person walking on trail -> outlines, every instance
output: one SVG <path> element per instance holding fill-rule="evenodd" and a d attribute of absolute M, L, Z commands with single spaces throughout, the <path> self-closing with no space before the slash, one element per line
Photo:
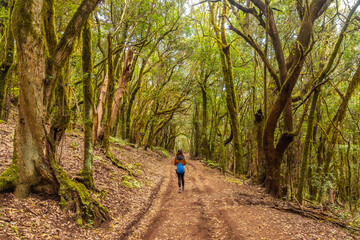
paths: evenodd
<path fill-rule="evenodd" d="M 178 178 L 179 193 L 181 193 L 181 191 L 184 191 L 184 177 L 185 171 L 184 167 L 187 163 L 186 158 L 183 153 L 181 149 L 179 149 L 176 154 L 175 158 L 174 159 L 174 164 L 176 167 L 176 171 Z M 182 185 L 182 190 L 181 188 Z"/>

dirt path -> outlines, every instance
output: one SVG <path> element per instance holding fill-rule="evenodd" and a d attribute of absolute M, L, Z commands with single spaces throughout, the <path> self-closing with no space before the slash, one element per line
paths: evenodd
<path fill-rule="evenodd" d="M 139 223 L 133 226 L 131 232 L 126 238 L 131 239 L 238 239 L 354 239 L 350 234 L 331 224 L 314 220 L 290 213 L 275 210 L 266 204 L 266 196 L 261 193 L 262 189 L 239 184 L 233 183 L 217 171 L 204 166 L 201 162 L 190 160 L 186 167 L 185 180 L 185 191 L 178 194 L 177 179 L 174 168 L 170 163 L 164 167 L 166 175 L 157 198 Z"/>

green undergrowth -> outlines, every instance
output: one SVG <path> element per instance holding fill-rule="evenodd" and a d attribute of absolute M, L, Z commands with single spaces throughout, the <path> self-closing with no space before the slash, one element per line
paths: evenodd
<path fill-rule="evenodd" d="M 331 209 L 330 212 L 331 212 L 340 219 L 345 222 L 347 222 L 349 227 L 357 229 L 357 234 L 359 234 L 360 236 L 360 208 L 354 209 L 352 210 L 354 211 L 350 211 L 348 206 L 344 207 L 345 206 L 335 205 L 331 205 L 330 208 Z"/>
<path fill-rule="evenodd" d="M 126 187 L 131 189 L 135 188 L 139 189 L 143 187 L 143 184 L 135 178 L 143 174 L 142 168 L 142 164 L 141 163 L 137 163 L 133 164 L 129 163 L 125 166 L 129 169 L 130 169 L 133 174 L 131 175 L 126 174 L 122 176 L 122 181 L 121 183 Z"/>
<path fill-rule="evenodd" d="M 152 147 L 151 150 L 160 150 L 166 158 L 169 158 L 170 156 L 168 152 L 165 148 L 161 147 Z"/>
<path fill-rule="evenodd" d="M 242 180 L 234 178 L 226 178 L 226 182 L 227 181 L 232 183 L 241 184 L 244 182 Z"/>
<path fill-rule="evenodd" d="M 140 163 L 130 164 L 132 163 L 128 163 L 126 164 L 125 164 L 128 169 L 130 169 L 131 173 L 136 176 L 139 176 L 143 174 L 142 168 L 142 164 Z"/>
<path fill-rule="evenodd" d="M 206 159 L 200 161 L 204 163 L 208 166 L 214 168 L 221 169 L 220 164 L 221 163 L 214 162 L 211 160 L 204 160 Z"/>
<path fill-rule="evenodd" d="M 110 142 L 121 146 L 124 146 L 130 144 L 126 141 L 128 140 L 124 140 L 120 138 L 114 137 L 110 137 Z"/>
<path fill-rule="evenodd" d="M 122 181 L 121 183 L 126 187 L 131 189 L 135 188 L 139 189 L 143 187 L 143 186 L 135 177 L 127 175 L 123 175 L 122 177 Z"/>

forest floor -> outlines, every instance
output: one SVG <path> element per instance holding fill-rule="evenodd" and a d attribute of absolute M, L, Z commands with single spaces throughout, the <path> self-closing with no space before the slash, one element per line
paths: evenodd
<path fill-rule="evenodd" d="M 209 168 L 199 161 L 189 160 L 185 175 L 185 191 L 178 194 L 177 179 L 171 157 L 166 157 L 160 150 L 146 151 L 128 146 L 114 139 L 113 146 L 113 153 L 136 173 L 135 177 L 130 176 L 124 171 L 111 164 L 100 148 L 95 147 L 94 156 L 94 176 L 96 185 L 103 192 L 98 196 L 111 213 L 111 221 L 98 228 L 77 226 L 72 213 L 61 210 L 57 198 L 32 194 L 26 199 L 15 199 L 12 193 L 0 193 L 0 239 L 108 239 L 181 239 L 185 240 L 210 239 L 356 239 L 358 238 L 343 229 L 328 222 L 320 221 L 287 212 L 277 210 L 273 208 L 274 199 L 264 193 L 262 188 L 249 185 L 230 176 L 221 176 L 218 170 Z M 82 132 L 72 131 L 67 133 L 59 153 L 60 164 L 71 177 L 76 177 L 82 166 Z M 11 164 L 14 129 L 13 124 L 0 123 L 0 173 Z"/>

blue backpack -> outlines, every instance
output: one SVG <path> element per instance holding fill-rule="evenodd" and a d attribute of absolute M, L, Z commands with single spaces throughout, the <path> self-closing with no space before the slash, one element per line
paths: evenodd
<path fill-rule="evenodd" d="M 182 163 L 180 161 L 177 166 L 177 173 L 184 173 L 185 171 L 184 172 L 184 167 Z"/>

